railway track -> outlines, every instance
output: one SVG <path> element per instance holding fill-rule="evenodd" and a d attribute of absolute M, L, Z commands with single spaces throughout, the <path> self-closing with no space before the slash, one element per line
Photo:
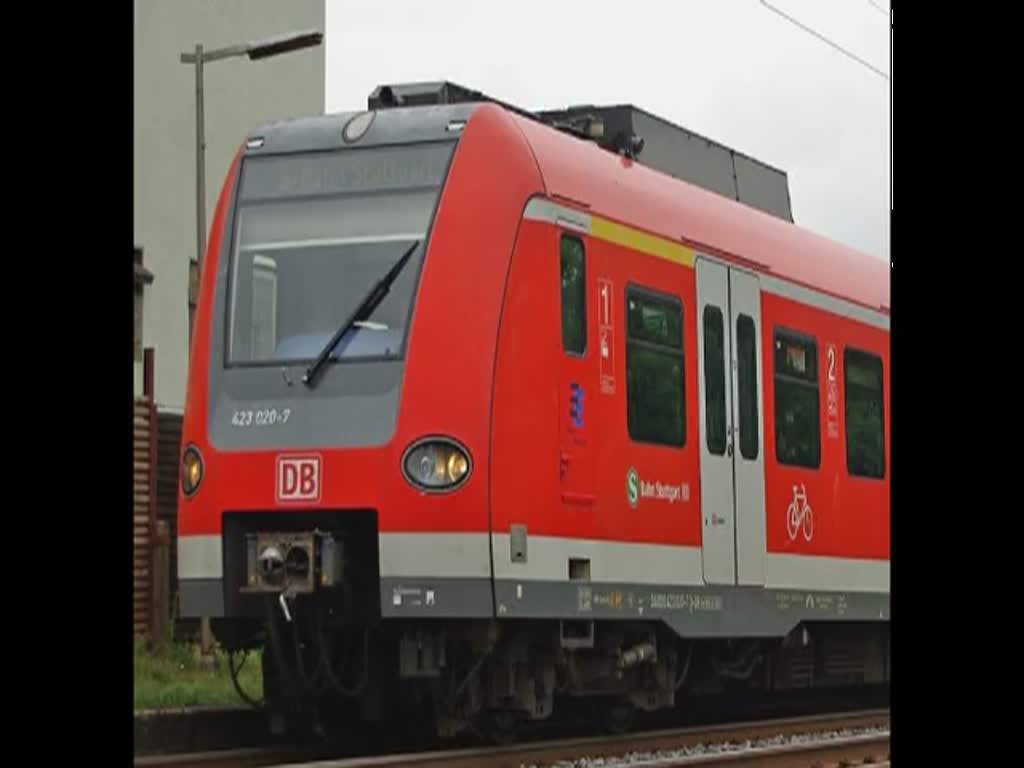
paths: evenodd
<path fill-rule="evenodd" d="M 498 748 L 491 747 L 363 757 L 333 758 L 307 750 L 291 752 L 253 749 L 136 758 L 136 768 L 168 768 L 188 765 L 203 768 L 240 768 L 252 766 L 291 766 L 305 768 L 392 768 L 406 766 L 420 768 L 584 768 L 597 764 L 606 768 L 668 768 L 672 766 L 691 766 L 788 768 L 835 765 L 888 766 L 889 741 L 889 710 L 869 711 L 664 730 L 610 737 L 594 737 L 530 743 Z"/>

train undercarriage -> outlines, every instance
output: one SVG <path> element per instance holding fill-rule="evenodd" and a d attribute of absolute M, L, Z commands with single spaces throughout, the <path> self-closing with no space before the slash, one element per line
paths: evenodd
<path fill-rule="evenodd" d="M 473 731 L 495 742 L 510 741 L 523 723 L 551 719 L 559 709 L 586 707 L 605 729 L 614 732 L 628 729 L 636 712 L 684 706 L 707 694 L 885 684 L 889 679 L 888 625 L 867 623 L 804 624 L 784 638 L 683 639 L 659 622 L 461 621 L 379 622 L 373 625 L 349 624 L 313 595 L 294 602 L 286 614 L 269 598 L 264 622 L 218 620 L 213 626 L 221 643 L 230 651 L 262 649 L 264 703 L 278 732 L 288 723 L 309 722 L 330 731 L 332 716 L 353 723 L 419 722 L 442 739 Z"/>
<path fill-rule="evenodd" d="M 424 720 L 429 731 L 442 739 L 473 731 L 497 741 L 512 739 L 520 723 L 550 720 L 559 711 L 583 706 L 612 732 L 628 728 L 636 712 L 676 708 L 703 694 L 885 684 L 889 678 L 889 623 L 840 621 L 801 623 L 784 637 L 685 638 L 659 620 L 394 619 L 381 617 L 375 519 L 370 515 L 346 515 L 343 526 L 322 516 L 298 513 L 288 516 L 225 515 L 229 618 L 213 619 L 213 631 L 228 652 L 262 650 L 264 706 L 277 726 L 290 722 L 315 723 L 327 730 L 338 719 L 351 723 Z"/>

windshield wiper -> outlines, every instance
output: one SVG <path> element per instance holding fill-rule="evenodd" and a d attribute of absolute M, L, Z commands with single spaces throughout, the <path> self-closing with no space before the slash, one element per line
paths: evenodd
<path fill-rule="evenodd" d="M 303 376 L 303 382 L 311 389 L 314 385 L 316 376 L 330 356 L 331 352 L 345 334 L 355 323 L 366 319 L 375 309 L 388 293 L 392 284 L 419 244 L 418 239 L 376 284 L 360 303 L 355 310 L 339 328 Z"/>

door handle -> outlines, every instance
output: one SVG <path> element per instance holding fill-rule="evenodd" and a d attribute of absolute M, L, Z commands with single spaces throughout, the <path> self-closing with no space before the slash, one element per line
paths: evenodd
<path fill-rule="evenodd" d="M 727 446 L 727 454 L 729 458 L 733 458 L 733 443 L 730 441 Z"/>
<path fill-rule="evenodd" d="M 561 451 L 560 456 L 560 478 L 564 478 L 571 458 L 571 456 Z"/>

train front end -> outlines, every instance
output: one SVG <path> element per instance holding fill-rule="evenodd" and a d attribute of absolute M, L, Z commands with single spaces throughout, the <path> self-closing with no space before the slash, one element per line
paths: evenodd
<path fill-rule="evenodd" d="M 502 291 L 523 201 L 541 187 L 524 141 L 499 108 L 469 104 L 328 116 L 275 124 L 251 133 L 229 173 L 214 216 L 200 290 L 184 424 L 178 534 L 179 616 L 210 618 L 217 641 L 230 650 L 262 648 L 267 699 L 309 701 L 326 692 L 371 706 L 365 692 L 385 689 L 387 681 L 371 681 L 371 666 L 397 678 L 432 677 L 444 660 L 440 644 L 426 653 L 413 625 L 425 619 L 482 619 L 492 616 L 487 487 L 491 381 Z"/>

